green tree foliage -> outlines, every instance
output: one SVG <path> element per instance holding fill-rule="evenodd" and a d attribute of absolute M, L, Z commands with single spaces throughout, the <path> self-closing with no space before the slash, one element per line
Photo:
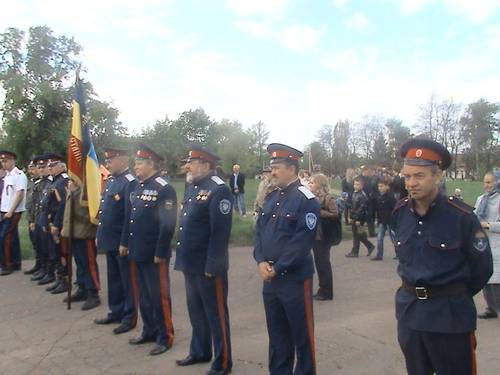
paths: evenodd
<path fill-rule="evenodd" d="M 1 109 L 2 117 L 2 142 L 4 146 L 17 152 L 21 163 L 33 155 L 49 151 L 53 151 L 65 154 L 71 121 L 71 102 L 73 98 L 73 81 L 76 69 L 80 64 L 77 58 L 82 48 L 71 38 L 54 35 L 51 29 L 45 26 L 37 26 L 29 29 L 28 33 L 11 27 L 0 35 L 0 83 L 5 93 L 4 103 Z M 118 119 L 118 111 L 109 104 L 98 100 L 90 83 L 85 83 L 85 89 L 88 100 L 88 116 L 98 151 L 104 146 L 116 144 L 126 133 L 125 129 Z"/>

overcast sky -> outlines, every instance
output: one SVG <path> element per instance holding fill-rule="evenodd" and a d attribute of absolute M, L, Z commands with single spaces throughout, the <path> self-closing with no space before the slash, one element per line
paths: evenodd
<path fill-rule="evenodd" d="M 215 120 L 226 118 L 238 120 L 247 127 L 261 119 L 271 131 L 270 140 L 301 147 L 314 139 L 321 125 L 343 119 L 359 120 L 365 114 L 400 118 L 408 125 L 413 125 L 418 117 L 419 108 L 433 93 L 465 104 L 483 97 L 491 101 L 500 101 L 500 0 L 161 0 L 91 0 L 70 2 L 57 0 L 19 0 L 4 6 L 0 16 L 0 31 L 12 26 L 24 29 L 36 25 L 49 25 L 56 34 L 73 36 L 84 48 L 82 59 L 88 71 L 83 77 L 90 81 L 101 98 L 112 102 L 121 111 L 120 120 L 133 132 L 168 114 L 170 118 L 187 109 L 201 107 Z"/>

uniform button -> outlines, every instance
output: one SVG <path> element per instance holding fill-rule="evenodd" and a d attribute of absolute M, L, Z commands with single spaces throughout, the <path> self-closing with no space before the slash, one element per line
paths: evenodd
<path fill-rule="evenodd" d="M 135 221 L 131 220 L 130 219 L 130 223 L 133 223 Z"/>
<path fill-rule="evenodd" d="M 139 198 L 139 195 L 136 195 L 136 198 Z"/>
<path fill-rule="evenodd" d="M 134 235 L 132 234 L 134 233 L 130 233 L 130 236 Z"/>
<path fill-rule="evenodd" d="M 263 211 L 261 214 L 263 217 L 265 215 Z"/>
<path fill-rule="evenodd" d="M 101 202 L 104 202 L 104 199 L 101 199 Z"/>
<path fill-rule="evenodd" d="M 180 228 L 179 226 L 179 230 L 182 231 L 183 229 L 182 225 Z"/>
<path fill-rule="evenodd" d="M 186 216 L 188 214 L 185 212 L 184 211 L 183 216 Z"/>
<path fill-rule="evenodd" d="M 139 185 L 142 187 L 145 185 L 142 183 Z"/>
<path fill-rule="evenodd" d="M 102 210 L 99 210 L 99 214 L 102 214 Z"/>
<path fill-rule="evenodd" d="M 419 225 L 423 225 L 423 222 L 421 221 L 418 222 Z"/>
<path fill-rule="evenodd" d="M 441 248 L 445 248 L 446 246 L 443 242 L 440 246 Z"/>
<path fill-rule="evenodd" d="M 281 204 L 278 202 L 275 204 L 278 206 Z"/>
<path fill-rule="evenodd" d="M 135 212 L 136 208 L 136 207 L 134 207 L 133 209 Z"/>
<path fill-rule="evenodd" d="M 280 192 L 281 195 L 284 195 L 284 192 Z"/>
<path fill-rule="evenodd" d="M 195 185 L 194 188 L 197 189 L 199 187 Z"/>
<path fill-rule="evenodd" d="M 191 202 L 192 201 L 191 197 L 189 200 L 188 198 L 188 202 Z"/>
<path fill-rule="evenodd" d="M 104 190 L 106 191 L 106 192 L 110 190 L 108 188 Z"/>
<path fill-rule="evenodd" d="M 277 216 L 274 214 L 271 216 L 274 218 Z"/>
<path fill-rule="evenodd" d="M 418 231 L 417 234 L 420 235 L 423 233 L 420 231 Z"/>
<path fill-rule="evenodd" d="M 177 245 L 178 247 L 181 243 L 179 240 L 177 243 Z"/>
<path fill-rule="evenodd" d="M 100 227 L 101 223 L 101 222 L 99 222 L 98 224 Z"/>
<path fill-rule="evenodd" d="M 399 241 L 398 240 L 397 245 L 401 245 L 401 242 Z"/>

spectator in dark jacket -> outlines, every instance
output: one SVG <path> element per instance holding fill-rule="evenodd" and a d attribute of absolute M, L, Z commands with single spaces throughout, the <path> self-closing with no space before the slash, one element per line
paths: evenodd
<path fill-rule="evenodd" d="M 371 238 L 375 236 L 375 217 L 376 205 L 378 194 L 377 184 L 379 177 L 375 173 L 374 169 L 369 166 L 362 166 L 362 174 L 361 178 L 363 182 L 363 190 L 368 198 L 367 211 L 367 215 L 366 219 L 368 230 L 368 234 Z"/>
<path fill-rule="evenodd" d="M 367 248 L 368 256 L 372 253 L 375 247 L 368 239 L 365 225 L 368 214 L 368 198 L 366 194 L 363 190 L 363 183 L 361 177 L 356 177 L 354 180 L 354 192 L 352 198 L 352 204 L 350 212 L 350 217 L 352 225 L 353 239 L 353 247 L 350 253 L 346 254 L 346 257 L 358 257 L 360 245 L 361 241 Z"/>
<path fill-rule="evenodd" d="M 234 199 L 234 209 L 239 212 L 242 217 L 246 216 L 245 195 L 245 175 L 242 173 L 240 173 L 240 167 L 237 163 L 233 167 L 233 174 L 230 175 L 229 180 L 229 185 L 231 189 Z"/>
<path fill-rule="evenodd" d="M 355 176 L 355 172 L 353 168 L 348 168 L 346 171 L 345 177 L 342 179 L 341 184 L 342 192 L 343 192 L 347 193 L 347 197 L 345 209 L 344 213 L 345 223 L 349 225 L 349 209 L 351 205 L 352 201 L 352 195 L 354 190 L 353 185 L 353 181 Z"/>
<path fill-rule="evenodd" d="M 377 255 L 371 260 L 383 260 L 383 250 L 385 233 L 388 231 L 390 235 L 390 224 L 392 213 L 396 203 L 396 199 L 390 191 L 390 181 L 387 179 L 381 179 L 378 183 L 378 189 L 380 193 L 377 199 L 376 212 L 376 216 L 378 224 L 377 247 Z"/>

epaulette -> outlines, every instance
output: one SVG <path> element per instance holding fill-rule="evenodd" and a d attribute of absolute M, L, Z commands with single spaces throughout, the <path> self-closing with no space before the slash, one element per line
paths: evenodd
<path fill-rule="evenodd" d="M 67 173 L 63 172 L 62 174 L 61 172 L 61 176 L 66 179 L 69 179 L 69 177 Z"/>
<path fill-rule="evenodd" d="M 155 177 L 155 181 L 161 185 L 161 186 L 165 186 L 169 183 L 166 180 L 161 177 L 157 177 L 156 179 Z"/>
<path fill-rule="evenodd" d="M 125 178 L 130 182 L 134 181 L 135 179 L 135 177 L 131 174 L 129 173 L 125 175 Z"/>
<path fill-rule="evenodd" d="M 215 182 L 218 185 L 223 185 L 225 184 L 223 180 L 218 176 L 215 175 L 211 177 L 211 180 Z"/>
<path fill-rule="evenodd" d="M 464 202 L 460 199 L 458 199 L 452 196 L 449 196 L 447 200 L 448 203 L 455 208 L 459 210 L 468 214 L 474 213 L 473 212 L 473 207 L 470 206 Z"/>
<path fill-rule="evenodd" d="M 308 189 L 304 186 L 299 186 L 298 189 L 307 199 L 311 199 L 315 198 L 315 195 Z"/>
<path fill-rule="evenodd" d="M 51 176 L 48 176 L 48 180 L 51 181 L 53 181 L 53 176 L 49 175 Z"/>
<path fill-rule="evenodd" d="M 400 209 L 401 208 L 408 204 L 409 200 L 409 198 L 403 198 L 405 199 L 400 199 L 396 204 L 392 212 L 394 213 Z"/>
<path fill-rule="evenodd" d="M 38 179 L 34 181 L 34 184 L 36 184 L 40 183 L 41 179 Z"/>

